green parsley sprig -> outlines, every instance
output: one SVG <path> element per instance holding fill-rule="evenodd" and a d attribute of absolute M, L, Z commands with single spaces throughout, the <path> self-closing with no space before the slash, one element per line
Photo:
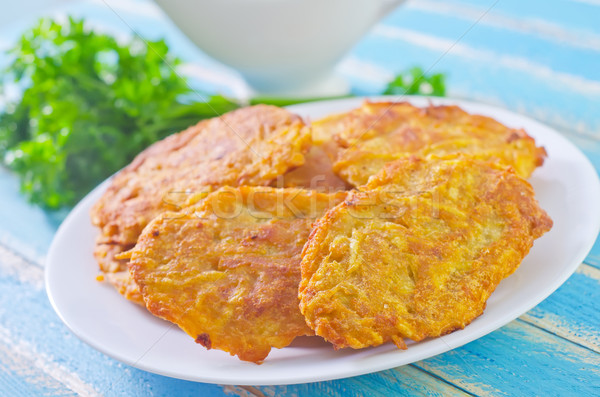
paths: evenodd
<path fill-rule="evenodd" d="M 10 84 L 20 87 L 24 95 L 17 101 L 8 103 L 4 112 L 0 116 L 0 153 L 4 158 L 4 163 L 18 174 L 21 180 L 21 190 L 31 202 L 53 209 L 73 205 L 97 184 L 132 160 L 137 153 L 152 143 L 196 123 L 200 119 L 217 116 L 239 106 L 235 103 L 220 96 L 209 97 L 207 102 L 188 104 L 179 99 L 191 94 L 188 84 L 173 69 L 180 61 L 169 54 L 167 46 L 163 40 L 146 42 L 138 38 L 122 44 L 109 35 L 97 33 L 86 28 L 82 20 L 69 19 L 64 25 L 44 18 L 32 29 L 23 35 L 10 53 L 13 59 L 5 73 L 2 83 L 5 87 Z"/>
<path fill-rule="evenodd" d="M 420 95 L 441 96 L 445 96 L 446 91 L 445 78 L 444 74 L 438 73 L 429 75 L 421 67 L 413 67 L 406 72 L 398 74 L 387 86 L 383 94 L 386 95 Z"/>

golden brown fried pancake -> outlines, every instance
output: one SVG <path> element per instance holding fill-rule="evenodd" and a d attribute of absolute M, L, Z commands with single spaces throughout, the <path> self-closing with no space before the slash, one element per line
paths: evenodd
<path fill-rule="evenodd" d="M 334 171 L 345 180 L 355 186 L 362 186 L 388 162 L 410 155 L 417 155 L 423 157 L 434 154 L 439 156 L 457 152 L 467 153 L 484 160 L 494 160 L 502 164 L 512 166 L 521 177 L 528 178 L 537 166 L 541 166 L 546 155 L 544 148 L 535 146 L 535 141 L 522 130 L 509 128 L 488 117 L 468 114 L 456 106 L 431 106 L 424 108 L 418 108 L 406 102 L 365 102 L 362 106 L 344 114 L 331 116 L 312 124 L 316 131 L 329 132 L 341 147 L 333 166 Z"/>
<path fill-rule="evenodd" d="M 311 140 L 310 131 L 299 117 L 277 107 L 260 105 L 237 110 L 216 118 L 203 121 L 181 133 L 175 134 L 151 146 L 136 157 L 131 164 L 114 177 L 110 186 L 91 211 L 92 223 L 101 228 L 102 234 L 98 242 L 95 255 L 101 262 L 101 270 L 110 269 L 124 270 L 125 262 L 113 260 L 115 255 L 130 248 L 134 244 L 145 225 L 157 215 L 166 210 L 177 210 L 191 193 L 225 185 L 269 185 L 273 179 L 290 169 L 302 165 L 304 161 L 303 153 L 307 151 Z M 106 275 L 109 281 L 118 280 L 117 287 L 123 291 L 133 291 L 136 287 L 120 273 L 116 276 Z M 106 245 L 110 245 L 110 255 L 106 251 Z"/>
<path fill-rule="evenodd" d="M 310 132 L 299 117 L 283 109 L 272 106 L 258 105 L 237 110 L 216 118 L 205 120 L 182 132 L 171 136 L 151 146 L 136 157 L 131 164 L 114 177 L 111 185 L 92 210 L 92 222 L 102 228 L 104 235 L 111 236 L 113 241 L 123 244 L 135 243 L 139 234 L 145 225 L 162 210 L 174 208 L 167 203 L 172 199 L 167 195 L 191 191 L 208 186 L 268 185 L 271 181 L 291 168 L 304 164 L 304 155 L 310 144 Z"/>
<path fill-rule="evenodd" d="M 329 211 L 316 224 L 303 252 L 302 265 L 302 281 L 299 288 L 300 308 L 311 328 L 338 348 L 348 347 L 361 348 L 393 341 L 398 347 L 405 348 L 404 337 L 417 341 L 430 337 L 435 337 L 463 328 L 483 312 L 487 299 L 501 280 L 509 275 L 518 267 L 535 240 L 551 228 L 552 221 L 536 202 L 532 187 L 511 169 L 481 162 L 468 156 L 461 155 L 446 159 L 432 158 L 426 160 L 407 158 L 389 164 L 360 191 L 353 191 L 344 202 Z"/>
<path fill-rule="evenodd" d="M 204 201 L 178 212 L 167 212 L 157 217 L 144 230 L 135 247 L 131 252 L 130 270 L 143 295 L 147 308 L 155 315 L 175 323 L 204 347 L 223 350 L 244 360 L 259 363 L 263 361 L 273 346 L 279 348 L 289 345 L 296 336 L 312 334 L 298 308 L 298 284 L 300 280 L 300 254 L 310 232 L 312 222 L 326 211 L 344 199 L 346 193 L 324 194 L 311 190 L 245 187 L 235 188 L 226 187 L 210 194 Z"/>

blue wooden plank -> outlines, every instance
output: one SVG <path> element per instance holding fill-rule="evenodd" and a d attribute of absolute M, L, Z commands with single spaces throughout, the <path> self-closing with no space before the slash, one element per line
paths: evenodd
<path fill-rule="evenodd" d="M 0 327 L 0 395 L 7 396 L 74 396 L 79 393 L 91 396 L 98 395 L 92 387 L 81 387 L 79 380 L 66 379 L 73 376 L 67 373 L 61 381 L 55 377 L 66 374 L 59 366 L 46 363 L 45 357 L 40 357 L 39 353 L 26 344 L 21 342 Z M 47 370 L 51 367 L 51 373 L 42 371 L 40 367 L 45 365 Z"/>
<path fill-rule="evenodd" d="M 497 52 L 504 54 L 523 57 L 545 65 L 557 71 L 567 72 L 594 80 L 600 80 L 600 71 L 598 67 L 600 60 L 600 50 L 577 48 L 572 46 L 565 42 L 553 41 L 529 34 L 524 33 L 463 19 L 458 15 L 440 15 L 407 8 L 395 13 L 393 18 L 388 18 L 384 23 L 454 41 L 461 37 L 461 43 L 480 49 L 492 48 Z M 596 15 L 600 21 L 600 6 Z"/>
<path fill-rule="evenodd" d="M 533 309 L 520 318 L 525 321 L 600 353 L 600 270 L 583 264 L 572 277 L 553 294 Z"/>
<path fill-rule="evenodd" d="M 393 369 L 347 379 L 315 383 L 283 386 L 262 386 L 253 388 L 262 395 L 267 396 L 329 396 L 333 397 L 374 396 L 386 397 L 391 395 L 398 396 L 467 396 L 468 394 L 446 382 L 441 382 L 429 374 L 415 367 L 409 365 Z"/>
<path fill-rule="evenodd" d="M 563 21 L 553 21 L 539 18 L 538 15 L 530 16 L 523 14 L 508 14 L 498 10 L 494 6 L 490 9 L 481 5 L 474 5 L 453 1 L 431 0 L 419 0 L 405 3 L 400 10 L 419 10 L 447 17 L 463 19 L 473 24 L 488 26 L 521 33 L 555 43 L 568 45 L 572 47 L 600 51 L 600 36 L 597 28 L 593 30 L 587 30 L 580 27 L 565 26 Z M 592 13 L 600 13 L 600 10 L 592 9 Z M 571 5 L 562 3 L 562 7 L 570 7 Z M 596 1 L 594 0 L 574 0 L 578 1 Z"/>
<path fill-rule="evenodd" d="M 600 368 L 600 357 L 597 353 L 572 343 L 522 321 L 516 320 L 495 332 L 448 353 L 417 363 L 417 366 L 444 379 L 450 379 L 458 386 L 476 395 L 509 395 L 564 396 L 568 395 L 597 396 L 600 392 L 599 376 Z"/>
<path fill-rule="evenodd" d="M 458 3 L 473 5 L 481 8 L 485 10 L 493 5 L 493 12 L 532 18 L 558 23 L 575 31 L 598 31 L 598 4 L 594 5 L 592 1 L 539 0 L 530 0 L 526 1 L 516 0 L 504 0 L 500 1 L 490 0 L 454 0 Z"/>

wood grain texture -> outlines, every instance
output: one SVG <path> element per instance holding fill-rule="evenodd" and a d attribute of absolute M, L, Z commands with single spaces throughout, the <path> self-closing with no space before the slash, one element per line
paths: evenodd
<path fill-rule="evenodd" d="M 522 19 L 527 18 L 532 18 L 544 21 L 553 22 L 575 31 L 588 31 L 597 32 L 598 28 L 597 19 L 594 17 L 599 10 L 598 4 L 594 5 L 594 0 L 587 1 L 583 0 L 578 1 L 576 0 L 567 1 L 555 0 L 530 0 L 525 3 L 519 0 L 505 0 L 497 2 L 493 0 L 453 0 L 452 3 L 471 5 L 482 8 L 496 3 L 493 8 L 495 12 L 518 17 Z"/>
<path fill-rule="evenodd" d="M 582 264 L 571 278 L 552 295 L 533 309 L 519 318 L 524 321 L 585 347 L 600 354 L 600 269 Z"/>
<path fill-rule="evenodd" d="M 423 371 L 413 366 L 408 365 L 394 369 L 347 379 L 315 383 L 281 386 L 231 387 L 226 387 L 225 390 L 235 395 L 242 397 L 250 395 L 261 396 L 313 396 L 348 397 L 377 396 L 386 397 L 391 395 L 398 396 L 465 396 L 470 395 L 462 390 Z"/>
<path fill-rule="evenodd" d="M 3 395 L 11 395 L 14 390 L 25 395 L 50 395 L 54 396 L 73 395 L 99 396 L 98 392 L 91 386 L 81 381 L 78 376 L 72 373 L 51 357 L 41 353 L 31 345 L 19 339 L 9 331 L 0 327 L 0 385 L 4 386 L 10 392 Z M 20 383 L 17 388 L 15 383 Z"/>
<path fill-rule="evenodd" d="M 591 396 L 598 395 L 600 388 L 598 381 L 600 374 L 600 357 L 597 353 L 568 341 L 520 320 L 515 320 L 499 330 L 464 346 L 439 356 L 417 363 L 418 367 L 445 379 L 452 379 L 454 384 L 476 395 L 569 395 L 577 391 L 578 395 Z"/>

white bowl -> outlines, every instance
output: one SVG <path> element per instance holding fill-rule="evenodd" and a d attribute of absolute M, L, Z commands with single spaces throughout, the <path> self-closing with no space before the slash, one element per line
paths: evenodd
<path fill-rule="evenodd" d="M 307 95 L 340 94 L 344 87 L 338 84 L 332 84 L 330 78 L 334 66 L 366 32 L 378 20 L 404 0 L 155 0 L 159 5 L 188 37 L 203 51 L 217 60 L 238 70 L 255 91 L 268 94 L 292 94 Z"/>

